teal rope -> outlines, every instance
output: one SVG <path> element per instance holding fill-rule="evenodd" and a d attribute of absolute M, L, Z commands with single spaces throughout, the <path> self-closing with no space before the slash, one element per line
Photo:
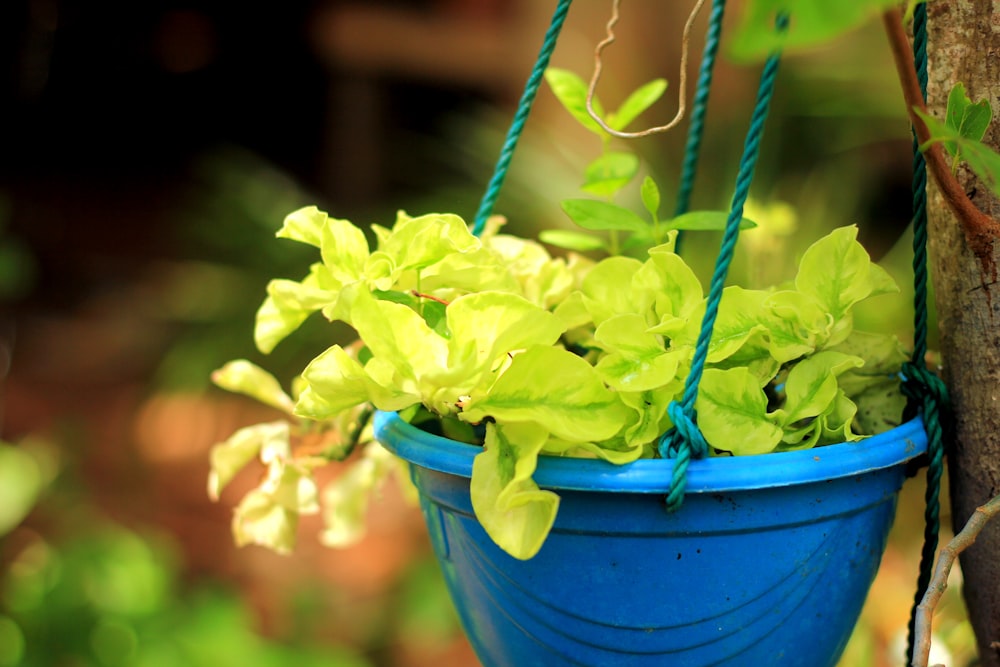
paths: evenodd
<path fill-rule="evenodd" d="M 915 625 L 917 609 L 930 583 L 938 543 L 940 502 L 939 495 L 944 462 L 944 430 L 942 425 L 948 417 L 950 403 L 945 384 L 926 368 L 928 304 L 927 276 L 927 255 L 926 164 L 915 137 L 913 143 L 913 264 L 914 286 L 914 348 L 911 361 L 903 366 L 904 383 L 902 388 L 909 401 L 907 412 L 911 415 L 916 411 L 922 416 L 928 439 L 928 466 L 926 475 L 924 544 L 922 549 L 915 598 L 908 626 L 907 665 L 912 663 L 915 646 Z M 927 75 L 927 16 L 925 4 L 919 4 L 915 9 L 913 24 L 913 39 L 914 62 L 923 96 L 926 101 Z"/>
<path fill-rule="evenodd" d="M 707 445 L 701 436 L 693 437 L 697 430 L 694 406 L 707 357 L 708 348 L 717 315 L 728 270 L 734 254 L 744 207 L 753 177 L 780 60 L 780 54 L 775 53 L 768 58 L 764 67 L 738 173 L 732 204 L 712 279 L 703 320 L 680 408 L 674 407 L 674 402 L 668 408 L 674 427 L 660 438 L 659 451 L 662 456 L 676 459 L 667 504 L 671 511 L 678 509 L 683 501 L 688 464 L 691 458 L 707 454 Z M 786 30 L 788 23 L 788 15 L 780 14 L 775 24 L 779 31 Z"/>
<path fill-rule="evenodd" d="M 675 217 L 686 213 L 689 209 L 700 152 L 705 118 L 716 58 L 719 46 L 726 0 L 714 0 L 707 33 L 696 91 L 693 101 L 689 128 L 682 167 L 682 173 L 674 213 Z M 675 240 L 675 252 L 680 253 L 683 232 L 679 232 Z"/>
<path fill-rule="evenodd" d="M 707 33 L 696 91 L 693 101 L 677 200 L 674 213 L 675 217 L 688 212 L 699 158 L 705 118 L 716 58 L 719 46 L 726 0 L 714 0 Z"/>
<path fill-rule="evenodd" d="M 538 57 L 527 82 L 492 176 L 475 218 L 473 233 L 478 236 L 484 229 L 503 184 L 515 149 L 529 114 L 539 87 L 566 17 L 572 0 L 560 0 L 547 31 Z"/>

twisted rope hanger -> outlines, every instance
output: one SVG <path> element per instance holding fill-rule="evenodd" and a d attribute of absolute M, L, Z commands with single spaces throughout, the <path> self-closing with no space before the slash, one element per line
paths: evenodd
<path fill-rule="evenodd" d="M 472 232 L 477 236 L 481 234 L 492 211 L 507 174 L 514 151 L 521 135 L 546 69 L 569 10 L 572 0 L 559 0 L 535 64 L 528 79 L 491 178 L 476 215 Z"/>
<path fill-rule="evenodd" d="M 688 212 L 700 155 L 701 143 L 704 132 L 705 118 L 716 58 L 720 43 L 722 24 L 726 4 L 726 0 L 714 0 L 709 22 L 696 91 L 694 96 L 679 185 L 674 213 L 676 217 Z M 674 245 L 674 252 L 680 254 L 683 232 L 678 232 Z"/>
<path fill-rule="evenodd" d="M 712 279 L 703 320 L 681 403 L 672 401 L 667 411 L 675 426 L 660 438 L 659 447 L 660 456 L 675 459 L 670 491 L 667 497 L 667 507 L 673 512 L 682 506 L 687 480 L 687 470 L 691 459 L 704 457 L 708 452 L 708 447 L 697 426 L 694 405 L 707 357 L 708 349 L 729 267 L 733 258 L 743 211 L 754 173 L 764 128 L 774 90 L 774 85 L 780 61 L 780 52 L 768 57 L 762 73 L 750 126 L 746 136 L 730 212 Z M 776 19 L 776 30 L 783 31 L 788 27 L 788 16 L 782 13 Z"/>
<path fill-rule="evenodd" d="M 950 402 L 944 383 L 927 369 L 925 358 L 927 350 L 928 290 L 927 253 L 928 225 L 926 203 L 927 167 L 916 137 L 913 138 L 913 179 L 912 183 L 913 211 L 914 346 L 910 361 L 903 366 L 902 372 L 905 379 L 902 388 L 909 401 L 907 409 L 908 416 L 921 415 L 928 435 L 928 466 L 926 474 L 924 543 L 922 548 L 916 592 L 908 626 L 907 651 L 907 664 L 912 664 L 915 647 L 915 629 L 917 608 L 924 596 L 931 580 L 940 526 L 940 486 L 943 473 L 944 437 L 942 422 L 946 417 Z M 914 63 L 922 96 L 926 103 L 928 78 L 927 39 L 927 12 L 925 3 L 915 6 L 913 21 L 913 46 Z"/>

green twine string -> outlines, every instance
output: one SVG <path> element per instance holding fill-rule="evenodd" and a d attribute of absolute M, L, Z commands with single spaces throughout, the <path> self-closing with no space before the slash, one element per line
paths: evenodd
<path fill-rule="evenodd" d="M 734 254 L 744 207 L 755 170 L 763 131 L 774 89 L 774 84 L 780 61 L 780 53 L 775 53 L 768 58 L 763 69 L 756 100 L 739 167 L 733 200 L 707 298 L 706 309 L 681 403 L 672 402 L 668 412 L 675 426 L 660 439 L 659 449 L 662 456 L 675 459 L 671 487 L 667 497 L 667 506 L 673 512 L 682 505 L 687 479 L 687 468 L 692 457 L 697 458 L 707 454 L 707 445 L 698 431 L 694 406 L 707 357 L 708 348 L 717 315 L 728 270 Z M 788 15 L 780 14 L 776 21 L 776 29 L 783 32 L 788 26 Z"/>
<path fill-rule="evenodd" d="M 472 230 L 475 235 L 481 234 L 492 211 L 505 179 L 515 149 L 522 132 L 556 43 L 571 4 L 572 0 L 560 0 L 554 13 L 535 64 L 527 82 L 492 176 L 480 204 Z"/>
<path fill-rule="evenodd" d="M 948 393 L 942 381 L 926 369 L 928 303 L 927 282 L 927 231 L 926 188 L 927 182 L 925 161 L 915 137 L 913 143 L 913 264 L 914 286 L 914 348 L 911 361 L 903 366 L 903 391 L 909 400 L 907 411 L 911 416 L 915 411 L 922 416 L 928 439 L 928 466 L 926 475 L 924 539 L 914 602 L 908 626 L 907 664 L 912 664 L 915 645 L 915 625 L 917 608 L 929 586 L 938 544 L 940 502 L 939 497 L 944 455 L 944 436 L 942 424 L 949 409 Z M 927 75 L 927 13 L 925 4 L 918 4 L 915 9 L 913 23 L 913 40 L 914 62 L 922 94 L 926 101 Z"/>

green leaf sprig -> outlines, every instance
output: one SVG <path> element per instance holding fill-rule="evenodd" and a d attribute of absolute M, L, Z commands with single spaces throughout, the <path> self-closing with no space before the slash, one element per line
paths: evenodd
<path fill-rule="evenodd" d="M 957 83 L 949 93 L 945 122 L 941 121 L 919 110 L 915 110 L 927 126 L 931 136 L 929 140 L 920 146 L 922 151 L 934 143 L 941 143 L 952 158 L 952 173 L 956 172 L 959 164 L 965 162 L 969 168 L 990 190 L 995 195 L 1000 196 L 1000 154 L 981 142 L 993 118 L 992 108 L 986 98 L 973 103 L 967 94 L 963 83 Z"/>
<path fill-rule="evenodd" d="M 577 226 L 589 232 L 608 232 L 607 237 L 571 230 L 544 230 L 539 236 L 540 240 L 556 247 L 582 252 L 600 250 L 612 255 L 673 242 L 677 231 L 716 231 L 724 229 L 728 216 L 726 211 L 694 211 L 662 221 L 659 216 L 661 197 L 660 188 L 651 176 L 645 176 L 640 188 L 640 195 L 648 220 L 613 200 L 640 172 L 640 159 L 634 153 L 610 150 L 612 136 L 589 115 L 586 108 L 587 86 L 579 76 L 566 70 L 550 67 L 545 74 L 547 82 L 559 101 L 580 124 L 601 139 L 602 153 L 586 167 L 581 190 L 597 198 L 572 198 L 561 202 L 562 209 Z M 656 79 L 643 85 L 626 97 L 617 111 L 607 114 L 607 124 L 614 130 L 623 130 L 663 96 L 668 84 L 664 79 Z M 603 106 L 595 96 L 592 102 L 597 113 L 604 115 Z M 742 230 L 755 226 L 754 221 L 744 218 L 741 222 Z"/>

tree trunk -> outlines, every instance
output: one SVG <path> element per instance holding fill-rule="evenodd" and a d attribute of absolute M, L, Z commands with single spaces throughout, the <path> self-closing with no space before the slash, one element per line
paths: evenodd
<path fill-rule="evenodd" d="M 945 378 L 953 400 L 955 413 L 954 441 L 947 443 L 953 524 L 958 531 L 977 507 L 1000 492 L 1000 285 L 996 268 L 1000 259 L 1000 243 L 995 237 L 970 241 L 932 184 L 929 203 L 931 256 Z M 929 32 L 929 108 L 936 117 L 943 118 L 948 94 L 954 84 L 962 81 L 974 102 L 985 97 L 997 111 L 1000 92 L 1000 0 L 940 0 L 927 3 Z M 984 667 L 1000 667 L 1000 523 L 993 522 L 961 557 L 965 596 Z M 960 170 L 960 179 L 978 208 L 993 217 L 1000 218 L 1000 203 L 966 171 Z M 1000 146 L 1000 123 L 994 121 L 984 141 L 996 149 Z"/>

